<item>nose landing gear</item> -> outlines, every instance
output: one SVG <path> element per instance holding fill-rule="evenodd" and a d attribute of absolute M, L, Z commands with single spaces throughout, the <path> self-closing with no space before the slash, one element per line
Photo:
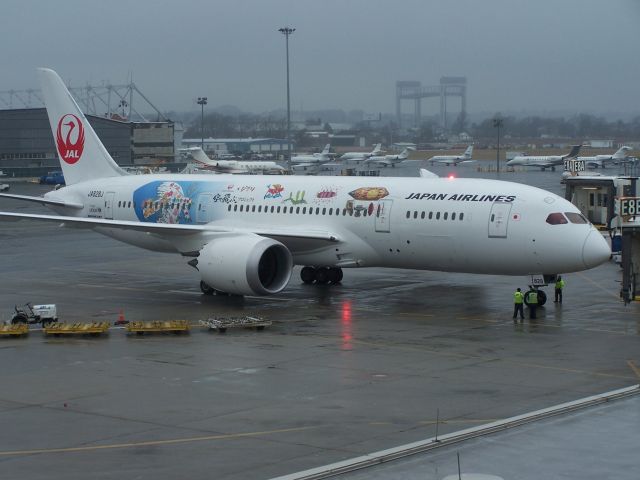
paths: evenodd
<path fill-rule="evenodd" d="M 302 281 L 306 284 L 310 284 L 315 283 L 321 285 L 335 284 L 340 283 L 343 277 L 343 272 L 341 268 L 337 267 L 318 267 L 306 266 L 302 268 L 300 275 Z"/>

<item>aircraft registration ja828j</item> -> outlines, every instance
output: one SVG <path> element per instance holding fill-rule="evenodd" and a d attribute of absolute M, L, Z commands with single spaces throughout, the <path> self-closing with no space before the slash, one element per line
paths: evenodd
<path fill-rule="evenodd" d="M 2 194 L 3 196 L 41 203 L 53 208 L 57 216 L 1 212 L 3 220 L 29 219 L 89 228 L 118 240 L 150 250 L 179 253 L 201 273 L 201 289 L 206 293 L 217 291 L 243 295 L 267 295 L 281 292 L 289 282 L 294 265 L 305 265 L 300 274 L 305 282 L 331 283 L 341 281 L 343 267 L 389 267 L 505 275 L 556 274 L 590 269 L 607 260 L 610 251 L 603 237 L 570 202 L 544 190 L 510 182 L 474 179 L 323 177 L 208 175 L 128 175 L 113 161 L 59 77 L 53 70 L 39 69 L 42 91 L 67 186 L 36 197 Z"/>

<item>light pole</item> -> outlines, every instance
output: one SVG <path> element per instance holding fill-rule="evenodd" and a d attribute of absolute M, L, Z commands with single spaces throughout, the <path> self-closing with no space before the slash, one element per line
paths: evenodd
<path fill-rule="evenodd" d="M 497 116 L 493 119 L 493 124 L 494 128 L 497 128 L 497 154 L 496 161 L 497 169 L 497 173 L 499 173 L 500 167 L 500 129 L 503 125 L 503 119 Z"/>
<path fill-rule="evenodd" d="M 204 152 L 204 107 L 207 103 L 207 97 L 198 97 L 197 102 L 201 107 L 201 147 Z"/>
<path fill-rule="evenodd" d="M 287 166 L 289 171 L 291 171 L 291 152 L 290 129 L 290 95 L 289 72 L 289 52 L 288 41 L 289 37 L 295 30 L 295 28 L 285 27 L 278 29 L 278 31 L 285 35 L 286 42 L 286 78 L 287 100 Z"/>

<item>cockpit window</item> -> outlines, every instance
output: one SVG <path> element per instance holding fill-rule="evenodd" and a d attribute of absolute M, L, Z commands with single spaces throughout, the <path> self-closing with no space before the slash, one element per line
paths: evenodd
<path fill-rule="evenodd" d="M 584 224 L 588 223 L 587 219 L 581 214 L 573 212 L 565 212 L 566 217 L 568 218 L 571 223 L 580 224 Z"/>
<path fill-rule="evenodd" d="M 549 214 L 546 220 L 546 222 L 552 225 L 563 224 L 567 224 L 568 222 L 566 218 L 565 218 L 563 214 L 558 212 L 559 213 L 553 213 Z"/>

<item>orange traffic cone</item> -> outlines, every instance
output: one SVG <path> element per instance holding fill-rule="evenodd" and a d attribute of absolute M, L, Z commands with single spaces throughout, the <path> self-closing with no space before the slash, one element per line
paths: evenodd
<path fill-rule="evenodd" d="M 115 323 L 115 325 L 122 325 L 128 323 L 125 319 L 123 309 L 120 309 L 118 320 Z"/>

